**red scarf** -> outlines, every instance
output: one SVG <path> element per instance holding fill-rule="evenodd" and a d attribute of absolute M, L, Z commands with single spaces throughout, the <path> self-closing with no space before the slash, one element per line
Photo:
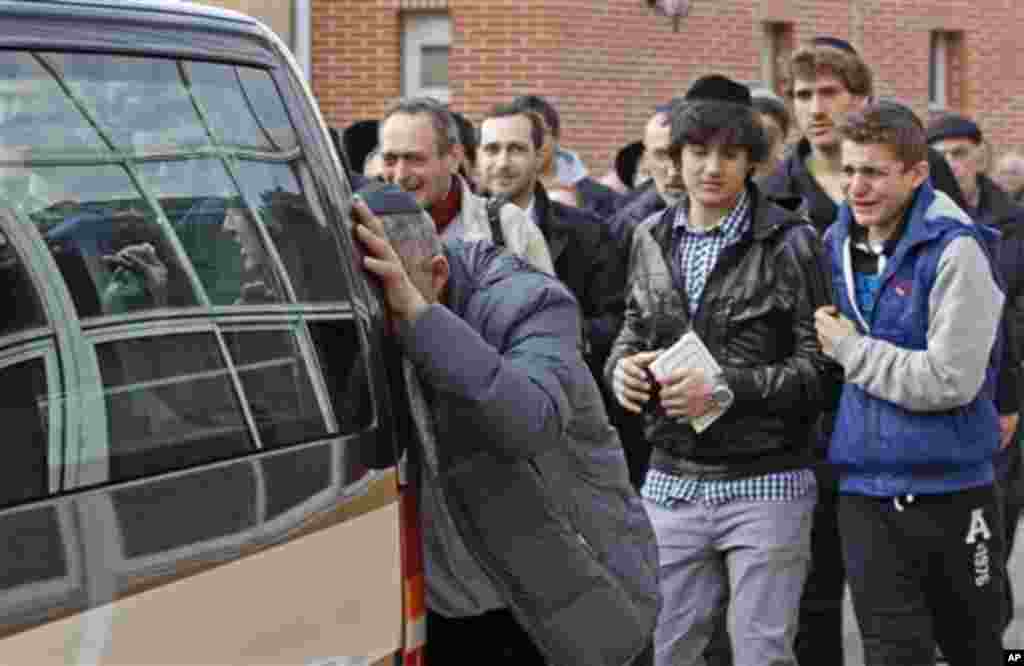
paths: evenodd
<path fill-rule="evenodd" d="M 461 209 L 462 200 L 460 183 L 453 176 L 449 191 L 445 198 L 439 201 L 432 206 L 429 211 L 434 221 L 438 233 L 441 234 L 454 220 L 458 215 Z"/>

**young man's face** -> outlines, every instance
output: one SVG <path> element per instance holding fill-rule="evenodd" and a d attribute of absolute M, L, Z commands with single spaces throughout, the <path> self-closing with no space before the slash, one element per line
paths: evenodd
<path fill-rule="evenodd" d="M 945 157 L 955 176 L 962 191 L 970 198 L 977 189 L 977 179 L 983 168 L 984 152 L 982 146 L 967 138 L 952 138 L 932 143 L 932 147 Z"/>
<path fill-rule="evenodd" d="M 495 195 L 502 194 L 519 203 L 528 203 L 536 180 L 540 163 L 539 154 L 532 141 L 532 124 L 528 116 L 520 114 L 486 119 L 481 126 L 481 139 L 478 154 L 478 165 L 483 187 Z"/>
<path fill-rule="evenodd" d="M 814 148 L 821 150 L 833 150 L 839 147 L 840 140 L 836 128 L 843 115 L 863 107 L 867 100 L 865 96 L 853 95 L 847 88 L 844 82 L 829 70 L 820 69 L 813 80 L 796 79 L 793 88 L 793 111 L 796 122 L 800 130 Z"/>
<path fill-rule="evenodd" d="M 453 150 L 441 151 L 436 131 L 429 115 L 425 113 L 410 114 L 396 113 L 385 120 L 379 131 L 382 174 L 388 182 L 395 184 L 414 196 L 423 208 L 429 209 L 447 196 L 456 161 Z"/>
<path fill-rule="evenodd" d="M 667 114 L 659 113 L 650 119 L 645 129 L 644 142 L 644 161 L 659 194 L 671 205 L 676 202 L 686 193 L 681 171 L 671 156 L 671 129 Z"/>
<path fill-rule="evenodd" d="M 707 209 L 716 210 L 723 210 L 731 208 L 745 188 L 747 176 L 752 166 L 747 148 L 712 141 L 707 144 L 685 144 L 682 150 L 682 171 L 686 190 L 691 199 L 691 203 L 697 203 Z"/>
<path fill-rule="evenodd" d="M 872 238 L 885 239 L 899 226 L 904 212 L 916 190 L 928 176 L 928 165 L 925 160 L 909 167 L 897 158 L 892 147 L 885 144 L 862 144 L 844 139 L 841 144 L 843 172 L 843 192 L 858 224 L 867 227 Z"/>

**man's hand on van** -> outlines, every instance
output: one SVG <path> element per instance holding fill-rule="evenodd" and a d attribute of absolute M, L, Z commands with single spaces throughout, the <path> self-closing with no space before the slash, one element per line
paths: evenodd
<path fill-rule="evenodd" d="M 387 305 L 395 322 L 412 322 L 427 307 L 428 303 L 409 277 L 399 256 L 387 237 L 381 220 L 371 212 L 364 202 L 357 199 L 353 205 L 356 235 L 366 250 L 364 266 L 367 271 L 378 278 L 383 289 Z"/>

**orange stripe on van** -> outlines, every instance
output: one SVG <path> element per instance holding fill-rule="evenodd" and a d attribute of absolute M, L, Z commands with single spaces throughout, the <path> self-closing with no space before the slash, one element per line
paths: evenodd
<path fill-rule="evenodd" d="M 401 547 L 403 582 L 403 650 L 403 666 L 425 666 L 424 652 L 426 615 L 425 606 L 423 551 L 419 509 L 419 489 L 416 480 L 417 474 L 413 472 L 409 483 L 401 489 L 399 502 L 401 533 Z"/>

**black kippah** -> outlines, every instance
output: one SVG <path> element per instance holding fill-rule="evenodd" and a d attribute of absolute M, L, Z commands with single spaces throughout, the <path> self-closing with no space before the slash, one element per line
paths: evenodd
<path fill-rule="evenodd" d="M 749 88 L 722 75 L 714 74 L 702 77 L 693 83 L 685 96 L 685 101 L 715 101 L 732 103 L 748 107 L 752 107 L 752 100 Z"/>
<path fill-rule="evenodd" d="M 365 202 L 372 212 L 378 215 L 386 215 L 420 213 L 422 209 L 414 197 L 395 185 L 374 181 L 360 189 L 356 195 Z"/>
<path fill-rule="evenodd" d="M 856 49 L 848 42 L 839 38 L 828 36 L 819 36 L 811 39 L 811 44 L 815 46 L 826 46 L 847 52 L 854 55 L 858 55 Z"/>
<path fill-rule="evenodd" d="M 909 107 L 904 104 L 893 99 L 881 99 L 876 102 L 877 107 L 900 113 L 912 121 L 922 132 L 925 128 L 919 116 Z"/>
<path fill-rule="evenodd" d="M 927 140 L 929 144 L 951 138 L 966 138 L 978 143 L 982 143 L 982 133 L 978 125 L 971 120 L 960 115 L 950 114 L 939 119 L 932 123 L 927 129 Z"/>

